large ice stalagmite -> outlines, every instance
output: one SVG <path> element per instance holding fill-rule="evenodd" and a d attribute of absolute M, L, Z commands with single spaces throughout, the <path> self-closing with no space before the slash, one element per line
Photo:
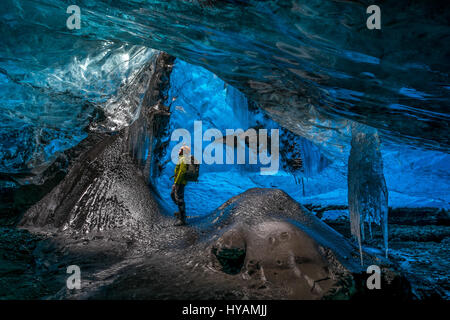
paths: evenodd
<path fill-rule="evenodd" d="M 374 223 L 382 226 L 385 251 L 387 257 L 388 243 L 388 193 L 383 172 L 383 162 L 380 147 L 380 139 L 376 129 L 360 124 L 352 123 L 352 132 L 351 149 L 348 164 L 348 201 L 350 216 L 351 229 L 352 235 L 356 237 L 361 250 L 361 244 L 364 240 L 364 223 L 368 223 L 370 235 L 371 233 L 371 224 Z M 361 263 L 363 263 L 362 258 L 361 254 Z"/>

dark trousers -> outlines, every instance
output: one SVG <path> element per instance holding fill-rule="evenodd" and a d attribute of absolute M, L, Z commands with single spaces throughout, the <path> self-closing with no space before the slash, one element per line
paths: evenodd
<path fill-rule="evenodd" d="M 183 184 L 173 184 L 171 193 L 171 197 L 174 203 L 178 206 L 180 215 L 185 218 L 185 208 L 184 193 L 185 185 Z"/>

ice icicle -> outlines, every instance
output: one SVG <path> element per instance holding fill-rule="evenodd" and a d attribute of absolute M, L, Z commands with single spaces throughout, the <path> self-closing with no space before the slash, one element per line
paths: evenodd
<path fill-rule="evenodd" d="M 348 201 L 350 216 L 351 232 L 353 236 L 357 238 L 360 249 L 361 259 L 361 264 L 363 264 L 362 251 L 362 243 L 364 240 L 364 222 L 373 222 L 382 226 L 385 252 L 387 258 L 388 244 L 388 193 L 383 172 L 383 163 L 380 148 L 380 139 L 377 130 L 360 124 L 352 123 L 352 132 L 351 149 L 348 164 Z"/>

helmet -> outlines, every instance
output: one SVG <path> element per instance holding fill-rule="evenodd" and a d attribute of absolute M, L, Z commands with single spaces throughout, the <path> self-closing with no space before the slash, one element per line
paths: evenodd
<path fill-rule="evenodd" d="M 184 145 L 179 149 L 183 151 L 183 155 L 189 155 L 191 151 L 190 147 L 188 145 Z"/>

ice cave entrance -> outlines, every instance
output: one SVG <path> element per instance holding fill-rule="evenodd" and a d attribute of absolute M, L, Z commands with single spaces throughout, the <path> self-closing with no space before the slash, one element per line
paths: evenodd
<path fill-rule="evenodd" d="M 288 140 L 280 136 L 280 166 L 276 173 L 269 175 L 261 175 L 261 168 L 270 165 L 262 165 L 259 161 L 255 164 L 248 163 L 251 150 L 245 145 L 245 164 L 238 164 L 236 159 L 232 159 L 233 164 L 227 164 L 227 159 L 222 160 L 223 164 L 202 164 L 199 182 L 189 183 L 186 188 L 185 195 L 188 216 L 194 217 L 208 214 L 229 199 L 251 188 L 258 187 L 269 187 L 282 189 L 298 201 L 320 193 L 319 188 L 308 184 L 313 176 L 322 172 L 327 168 L 329 161 L 314 144 L 303 138 L 290 134 Z M 202 132 L 212 129 L 216 129 L 224 134 L 230 130 L 243 130 L 263 128 L 267 130 L 270 138 L 271 130 L 279 129 L 281 134 L 285 135 L 286 131 L 268 117 L 259 109 L 252 105 L 240 91 L 225 83 L 215 75 L 203 68 L 191 65 L 177 58 L 172 72 L 170 89 L 167 104 L 170 108 L 171 112 L 169 132 L 182 128 L 188 130 L 194 144 L 195 128 L 201 120 Z M 172 212 L 177 210 L 170 198 L 171 181 L 175 165 L 171 159 L 171 153 L 180 141 L 171 141 L 170 136 L 166 138 L 168 143 L 165 156 L 161 161 L 164 169 L 155 181 L 160 196 Z M 286 151 L 289 145 L 295 146 L 301 154 L 296 155 L 303 160 L 300 169 L 293 171 L 286 168 L 293 168 L 286 163 L 287 156 Z M 224 144 L 224 158 L 230 147 Z M 332 186 L 320 189 L 331 193 Z M 208 146 L 209 142 L 202 142 L 203 150 Z M 230 152 L 236 157 L 238 152 Z"/>

